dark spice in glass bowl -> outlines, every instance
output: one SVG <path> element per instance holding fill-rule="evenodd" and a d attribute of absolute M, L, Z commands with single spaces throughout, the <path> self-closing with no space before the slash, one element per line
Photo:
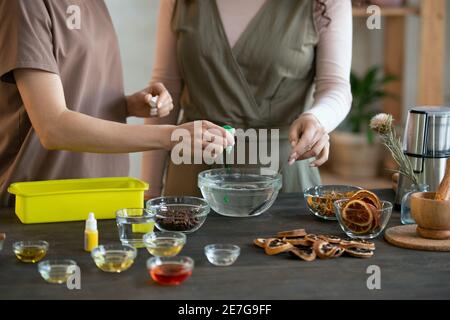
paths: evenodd
<path fill-rule="evenodd" d="M 200 227 L 203 223 L 206 217 L 207 216 L 198 216 L 198 210 L 194 209 L 178 208 L 168 208 L 168 210 L 163 213 L 163 215 L 158 214 L 155 218 L 156 224 L 162 229 L 169 231 L 194 231 Z"/>
<path fill-rule="evenodd" d="M 175 231 L 189 233 L 196 231 L 203 225 L 210 211 L 210 208 L 207 202 L 201 198 L 186 196 L 181 197 L 161 197 L 149 200 L 146 204 L 146 208 L 153 214 L 154 214 L 155 224 L 158 229 L 162 231 Z"/>

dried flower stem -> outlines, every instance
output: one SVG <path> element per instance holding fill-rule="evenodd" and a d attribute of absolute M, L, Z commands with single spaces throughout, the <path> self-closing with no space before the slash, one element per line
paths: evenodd
<path fill-rule="evenodd" d="M 371 119 L 370 126 L 373 130 L 379 134 L 382 140 L 384 145 L 388 148 L 392 156 L 396 162 L 399 166 L 399 170 L 393 170 L 409 178 L 414 184 L 418 184 L 418 179 L 416 174 L 415 174 L 413 166 L 410 160 L 404 153 L 402 148 L 402 144 L 400 140 L 397 136 L 393 123 L 393 118 L 391 114 L 382 113 L 375 116 Z"/>
<path fill-rule="evenodd" d="M 402 144 L 399 138 L 397 138 L 396 132 L 393 127 L 386 135 L 380 135 L 382 139 L 384 144 L 388 149 L 396 162 L 399 166 L 399 170 L 393 170 L 407 177 L 415 184 L 419 184 L 419 182 L 413 168 L 412 164 L 410 160 L 404 153 L 402 148 Z"/>

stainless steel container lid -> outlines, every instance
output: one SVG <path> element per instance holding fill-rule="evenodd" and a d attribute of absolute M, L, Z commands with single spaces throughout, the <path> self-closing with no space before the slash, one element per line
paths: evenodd
<path fill-rule="evenodd" d="M 410 109 L 405 130 L 404 141 L 404 150 L 406 154 L 418 157 L 429 157 L 433 158 L 450 157 L 450 107 L 442 107 L 423 106 Z"/>
<path fill-rule="evenodd" d="M 423 113 L 427 114 L 431 116 L 440 116 L 449 117 L 450 115 L 450 107 L 442 106 L 420 106 L 418 107 L 412 107 L 409 112 Z"/>

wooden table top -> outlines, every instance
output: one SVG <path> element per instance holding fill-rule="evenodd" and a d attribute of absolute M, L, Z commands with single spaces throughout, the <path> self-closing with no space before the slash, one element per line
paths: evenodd
<path fill-rule="evenodd" d="M 151 281 L 146 269 L 146 261 L 151 255 L 144 249 L 139 249 L 138 256 L 133 266 L 122 274 L 108 274 L 97 269 L 90 255 L 83 251 L 84 222 L 31 225 L 22 225 L 15 216 L 12 209 L 0 209 L 0 230 L 8 235 L 0 255 L 0 299 L 416 299 L 446 299 L 450 297 L 450 253 L 417 251 L 393 247 L 380 237 L 375 240 L 377 247 L 374 257 L 367 259 L 344 257 L 337 259 L 306 262 L 295 259 L 286 254 L 275 256 L 267 256 L 262 249 L 257 248 L 252 244 L 253 238 L 270 236 L 281 230 L 304 228 L 310 233 L 344 235 L 337 222 L 328 222 L 320 220 L 308 213 L 303 198 L 296 194 L 282 194 L 268 211 L 257 217 L 241 219 L 224 217 L 212 212 L 202 228 L 188 236 L 188 241 L 181 254 L 192 257 L 196 264 L 192 277 L 178 287 L 168 287 L 160 286 Z M 47 240 L 51 245 L 46 258 L 67 258 L 76 260 L 81 270 L 81 290 L 68 290 L 66 285 L 49 285 L 40 277 L 36 265 L 18 262 L 10 248 L 15 240 Z M 241 255 L 235 264 L 229 267 L 215 267 L 208 262 L 203 252 L 204 246 L 211 243 L 232 243 L 241 246 Z M 118 242 L 118 234 L 115 221 L 98 221 L 101 244 Z M 367 289 L 367 268 L 371 265 L 377 265 L 381 271 L 381 290 L 371 290 Z M 386 190 L 376 191 L 383 199 L 393 200 L 393 192 Z M 399 213 L 394 212 L 388 226 L 400 225 Z"/>

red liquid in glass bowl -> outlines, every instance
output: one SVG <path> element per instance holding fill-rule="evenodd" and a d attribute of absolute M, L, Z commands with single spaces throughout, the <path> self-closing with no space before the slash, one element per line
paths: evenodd
<path fill-rule="evenodd" d="M 160 262 L 152 264 L 148 264 L 148 270 L 150 275 L 153 280 L 159 284 L 164 285 L 179 285 L 191 276 L 192 270 L 193 265 L 187 265 L 186 263 L 182 263 L 174 261 L 160 261 L 164 258 L 158 258 Z"/>

